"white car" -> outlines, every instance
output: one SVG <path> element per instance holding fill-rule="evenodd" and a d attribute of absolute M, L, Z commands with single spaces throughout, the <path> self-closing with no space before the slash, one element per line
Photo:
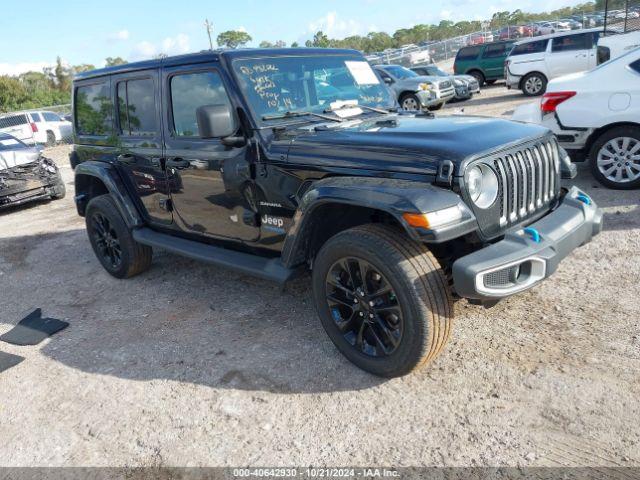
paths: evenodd
<path fill-rule="evenodd" d="M 521 89 L 526 96 L 539 96 L 545 92 L 549 80 L 567 74 L 589 70 L 597 65 L 597 44 L 602 28 L 583 30 L 577 32 L 566 32 L 529 39 L 517 42 L 505 62 L 505 75 L 507 87 Z"/>
<path fill-rule="evenodd" d="M 555 27 L 549 22 L 537 22 L 534 27 L 535 34 L 538 35 L 547 35 L 555 33 L 556 31 Z"/>
<path fill-rule="evenodd" d="M 512 120 L 541 124 L 555 133 L 561 146 L 568 151 L 573 160 L 581 160 L 588 158 L 591 170 L 596 179 L 606 186 L 619 189 L 640 188 L 640 47 L 590 71 L 561 77 L 550 82 L 546 93 L 539 102 L 519 107 L 514 113 Z"/>
<path fill-rule="evenodd" d="M 603 63 L 611 59 L 616 58 L 630 51 L 640 47 L 640 31 L 634 31 L 628 33 L 604 36 L 599 39 L 598 46 L 598 64 Z"/>
<path fill-rule="evenodd" d="M 30 111 L 7 114 L 0 116 L 0 132 L 9 134 L 30 145 L 37 144 L 43 144 L 50 146 L 62 141 L 67 141 L 71 139 L 72 133 L 72 123 L 64 119 L 59 115 L 53 112 L 47 111 Z"/>

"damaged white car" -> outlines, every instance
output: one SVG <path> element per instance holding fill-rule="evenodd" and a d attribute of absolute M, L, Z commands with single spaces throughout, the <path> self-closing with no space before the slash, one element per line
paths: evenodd
<path fill-rule="evenodd" d="M 12 136 L 0 132 L 0 209 L 18 205 L 37 200 L 58 199 L 65 197 L 66 190 L 57 166 L 52 160 L 42 156 L 39 150 L 29 146 Z"/>

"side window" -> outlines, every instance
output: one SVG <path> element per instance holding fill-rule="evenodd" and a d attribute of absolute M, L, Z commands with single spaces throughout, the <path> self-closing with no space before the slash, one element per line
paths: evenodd
<path fill-rule="evenodd" d="M 109 96 L 109 89 L 106 83 L 104 83 L 77 87 L 75 95 L 76 123 L 76 129 L 79 134 L 85 135 L 105 136 L 111 134 L 111 102 Z"/>
<path fill-rule="evenodd" d="M 43 112 L 42 115 L 45 121 L 50 122 L 57 122 L 61 121 L 60 117 L 57 115 L 51 112 Z"/>
<path fill-rule="evenodd" d="M 522 55 L 534 53 L 542 53 L 546 51 L 548 43 L 548 40 L 539 40 L 516 45 L 510 54 L 512 56 Z"/>
<path fill-rule="evenodd" d="M 637 73 L 639 73 L 640 75 L 640 60 L 637 60 L 635 61 L 629 65 L 629 69 L 630 68 Z"/>
<path fill-rule="evenodd" d="M 117 84 L 118 112 L 118 121 L 119 133 L 126 136 L 152 136 L 156 134 L 157 128 L 157 117 L 154 86 L 153 80 L 148 78 L 124 81 Z"/>
<path fill-rule="evenodd" d="M 481 52 L 482 47 L 478 46 L 473 47 L 467 47 L 460 49 L 457 55 L 457 60 L 475 60 Z"/>
<path fill-rule="evenodd" d="M 219 73 L 208 71 L 196 73 L 176 75 L 170 79 L 170 90 L 174 131 L 176 136 L 191 137 L 199 135 L 196 117 L 196 112 L 199 107 L 207 105 L 218 105 L 223 104 L 230 105 L 230 101 Z"/>
<path fill-rule="evenodd" d="M 570 35 L 554 38 L 552 46 L 552 52 L 558 52 L 582 50 L 591 49 L 593 46 L 593 35 L 589 32 L 584 34 Z"/>
<path fill-rule="evenodd" d="M 506 55 L 506 49 L 507 45 L 503 43 L 504 44 L 499 44 L 487 45 L 483 54 L 481 58 L 495 58 L 502 57 Z"/>
<path fill-rule="evenodd" d="M 30 114 L 33 121 L 34 122 L 38 123 L 43 121 L 41 116 L 40 114 L 35 112 L 31 112 Z"/>

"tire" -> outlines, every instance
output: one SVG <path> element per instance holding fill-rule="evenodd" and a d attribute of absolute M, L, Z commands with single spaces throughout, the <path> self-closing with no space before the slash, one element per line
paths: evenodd
<path fill-rule="evenodd" d="M 341 232 L 326 242 L 316 257 L 312 274 L 314 301 L 321 322 L 329 337 L 344 356 L 358 367 L 377 376 L 388 377 L 402 376 L 428 363 L 438 355 L 449 337 L 453 322 L 453 304 L 446 277 L 438 262 L 425 246 L 409 239 L 397 229 L 379 225 L 364 225 Z M 364 296 L 356 291 L 362 270 L 367 280 Z M 386 285 L 391 291 L 377 296 L 372 291 L 382 291 Z M 393 342 L 376 342 L 375 338 L 389 340 L 393 335 Z M 349 297 L 344 288 L 356 292 Z M 346 267 L 354 271 L 353 277 L 347 273 Z M 360 270 L 356 265 L 365 267 Z"/>
<path fill-rule="evenodd" d="M 539 96 L 545 93 L 547 85 L 547 78 L 542 74 L 537 72 L 533 72 L 526 75 L 523 79 L 521 85 L 521 89 L 525 96 L 532 97 Z"/>
<path fill-rule="evenodd" d="M 635 189 L 640 187 L 640 127 L 628 126 L 620 126 L 607 131 L 597 138 L 590 149 L 589 162 L 593 176 L 602 184 L 609 188 L 623 190 Z"/>
<path fill-rule="evenodd" d="M 404 94 L 400 100 L 400 104 L 403 110 L 410 111 L 417 111 L 421 110 L 421 104 L 419 98 L 414 94 Z"/>
<path fill-rule="evenodd" d="M 497 79 L 494 79 L 490 80 L 486 80 L 486 84 L 492 86 L 490 85 L 494 85 L 497 81 Z"/>
<path fill-rule="evenodd" d="M 56 185 L 57 189 L 57 194 L 56 192 L 53 196 L 52 194 L 52 199 L 57 200 L 65 198 L 66 194 L 66 187 L 63 181 L 61 179 L 60 182 Z"/>
<path fill-rule="evenodd" d="M 93 198 L 89 203 L 86 210 L 86 225 L 88 236 L 95 254 L 102 265 L 108 273 L 117 278 L 130 278 L 147 270 L 150 266 L 152 259 L 152 248 L 138 243 L 133 238 L 131 232 L 125 223 L 110 195 L 106 194 Z M 114 253 L 117 247 L 119 254 Z M 108 241 L 109 245 L 105 245 Z"/>
<path fill-rule="evenodd" d="M 478 81 L 478 83 L 480 87 L 484 86 L 486 80 L 484 74 L 478 70 L 474 70 L 468 73 L 472 76 Z"/>
<path fill-rule="evenodd" d="M 45 145 L 48 147 L 50 147 L 55 146 L 56 142 L 56 138 L 54 133 L 50 130 L 46 132 L 46 141 Z"/>

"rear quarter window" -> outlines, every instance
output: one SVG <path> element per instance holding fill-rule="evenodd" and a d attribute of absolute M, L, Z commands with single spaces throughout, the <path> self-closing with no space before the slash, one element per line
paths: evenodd
<path fill-rule="evenodd" d="M 640 59 L 639 59 L 629 65 L 629 68 L 636 72 L 640 74 Z"/>
<path fill-rule="evenodd" d="M 109 91 L 109 86 L 105 83 L 77 87 L 75 95 L 76 123 L 76 129 L 79 135 L 102 136 L 108 136 L 111 132 L 111 118 L 112 106 Z"/>
<path fill-rule="evenodd" d="M 475 47 L 466 47 L 459 50 L 455 60 L 474 60 L 478 57 L 482 49 L 479 45 Z"/>
<path fill-rule="evenodd" d="M 0 128 L 7 128 L 14 127 L 30 123 L 27 120 L 26 115 L 20 114 L 22 115 L 18 115 L 8 116 L 0 118 Z"/>
<path fill-rule="evenodd" d="M 39 123 L 37 122 L 42 122 L 42 118 L 40 114 L 35 112 L 31 112 L 30 115 L 33 121 L 34 122 Z"/>
<path fill-rule="evenodd" d="M 546 51 L 548 43 L 548 40 L 541 40 L 529 42 L 515 46 L 511 52 L 511 56 L 523 55 L 527 54 L 538 53 L 542 53 Z"/>

